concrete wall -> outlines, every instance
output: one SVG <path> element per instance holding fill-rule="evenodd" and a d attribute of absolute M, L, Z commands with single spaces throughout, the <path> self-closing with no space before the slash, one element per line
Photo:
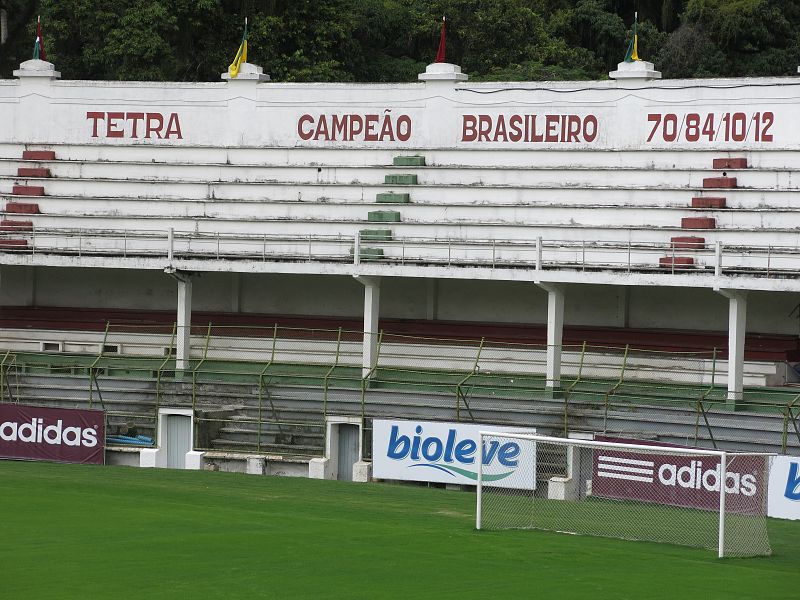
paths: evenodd
<path fill-rule="evenodd" d="M 28 61 L 17 80 L 0 81 L 0 123 L 11 124 L 0 129 L 0 142 L 51 144 L 131 144 L 182 146 L 238 146 L 420 148 L 657 149 L 797 149 L 800 145 L 800 131 L 795 126 L 800 110 L 795 100 L 800 82 L 785 78 L 732 80 L 481 83 L 439 81 L 411 84 L 321 84 L 258 83 L 253 79 L 211 84 L 92 81 L 60 81 L 54 77 L 28 76 L 44 65 Z"/>

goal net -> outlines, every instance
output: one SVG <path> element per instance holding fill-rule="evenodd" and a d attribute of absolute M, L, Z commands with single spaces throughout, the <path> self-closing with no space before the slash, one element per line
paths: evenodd
<path fill-rule="evenodd" d="M 527 477 L 531 484 L 525 489 L 511 488 L 488 467 L 479 466 L 476 525 L 478 529 L 537 529 L 577 534 L 676 544 L 717 550 L 719 557 L 743 557 L 771 554 L 766 522 L 769 470 L 772 454 L 737 453 L 626 441 L 564 439 L 537 435 L 481 432 L 481 448 L 503 446 L 511 442 L 519 447 L 517 477 Z"/>

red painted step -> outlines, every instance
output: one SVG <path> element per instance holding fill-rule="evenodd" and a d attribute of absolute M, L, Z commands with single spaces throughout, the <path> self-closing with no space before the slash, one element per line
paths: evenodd
<path fill-rule="evenodd" d="M 709 189 L 728 189 L 737 187 L 737 179 L 729 177 L 712 177 L 712 178 L 703 178 L 703 187 Z"/>
<path fill-rule="evenodd" d="M 722 158 L 718 159 L 713 159 L 712 163 L 714 169 L 744 169 L 748 168 L 748 162 L 747 158 Z"/>
<path fill-rule="evenodd" d="M 55 151 L 49 150 L 24 150 L 22 155 L 23 160 L 55 160 Z"/>
<path fill-rule="evenodd" d="M 18 221 L 6 219 L 0 220 L 0 231 L 30 231 L 33 229 L 33 225 L 32 221 Z"/>
<path fill-rule="evenodd" d="M 36 167 L 37 168 L 29 167 L 18 167 L 18 177 L 30 177 L 43 178 L 50 177 L 50 169 L 46 168 Z"/>
<path fill-rule="evenodd" d="M 14 185 L 12 188 L 12 194 L 16 195 L 27 196 L 44 196 L 44 186 L 32 186 Z"/>
<path fill-rule="evenodd" d="M 684 229 L 715 229 L 716 222 L 715 218 L 701 217 L 686 217 L 681 219 L 681 227 Z"/>
<path fill-rule="evenodd" d="M 678 249 L 705 249 L 705 238 L 693 236 L 679 236 L 671 238 L 671 247 Z"/>
<path fill-rule="evenodd" d="M 726 197 L 693 197 L 691 206 L 694 208 L 726 208 Z"/>
<path fill-rule="evenodd" d="M 5 213 L 30 214 L 40 214 L 39 204 L 34 203 L 30 203 L 6 202 Z"/>
<path fill-rule="evenodd" d="M 0 249 L 4 248 L 13 249 L 19 249 L 26 248 L 28 244 L 27 240 L 23 239 L 0 239 Z"/>
<path fill-rule="evenodd" d="M 690 266 L 694 265 L 694 257 L 689 257 L 679 256 L 673 257 L 661 257 L 659 260 L 659 267 L 677 267 Z"/>

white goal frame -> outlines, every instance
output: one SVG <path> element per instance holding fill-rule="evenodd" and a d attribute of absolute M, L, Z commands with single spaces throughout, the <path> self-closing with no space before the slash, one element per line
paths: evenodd
<path fill-rule="evenodd" d="M 484 445 L 484 438 L 489 436 L 529 441 L 589 448 L 600 448 L 639 451 L 651 453 L 716 457 L 720 460 L 720 471 L 723 475 L 719 496 L 718 557 L 724 558 L 725 536 L 725 517 L 726 487 L 724 483 L 724 474 L 726 473 L 729 457 L 744 456 L 754 456 L 775 457 L 776 453 L 740 452 L 733 452 L 685 447 L 651 445 L 601 441 L 547 436 L 543 435 L 488 431 L 480 431 L 478 448 L 482 449 Z M 484 484 L 483 477 L 484 466 L 482 460 L 478 460 L 477 485 L 476 529 L 481 530 L 483 491 Z"/>

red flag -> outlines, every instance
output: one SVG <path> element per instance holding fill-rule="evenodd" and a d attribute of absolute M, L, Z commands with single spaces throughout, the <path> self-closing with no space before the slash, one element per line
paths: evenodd
<path fill-rule="evenodd" d="M 42 35 L 41 22 L 40 17 L 37 17 L 37 34 L 33 56 L 34 59 L 46 60 L 46 54 L 44 48 Z"/>
<path fill-rule="evenodd" d="M 445 46 L 446 32 L 445 17 L 443 16 L 441 28 L 440 38 L 439 45 L 436 57 L 434 63 L 442 63 L 446 62 L 445 57 Z"/>

